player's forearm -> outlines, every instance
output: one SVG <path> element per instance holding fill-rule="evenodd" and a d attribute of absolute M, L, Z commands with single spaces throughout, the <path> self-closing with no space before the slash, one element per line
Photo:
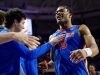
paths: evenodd
<path fill-rule="evenodd" d="M 87 38 L 86 42 L 85 40 L 87 48 L 90 48 L 92 52 L 91 58 L 92 57 L 96 56 L 99 52 L 99 51 L 98 47 L 93 36 L 86 36 Z"/>
<path fill-rule="evenodd" d="M 97 43 L 93 44 L 92 44 L 90 48 L 91 48 L 92 52 L 92 57 L 96 56 L 99 52 L 99 50 L 96 44 Z"/>
<path fill-rule="evenodd" d="M 33 50 L 33 52 L 34 58 L 38 58 L 40 56 L 44 54 L 51 49 L 49 48 L 52 48 L 52 45 L 49 43 L 45 43 L 47 44 L 44 44 L 37 48 Z"/>
<path fill-rule="evenodd" d="M 14 40 L 14 33 L 12 32 L 11 32 L 4 34 L 0 34 L 0 43 L 4 43 L 8 42 L 12 40 Z"/>

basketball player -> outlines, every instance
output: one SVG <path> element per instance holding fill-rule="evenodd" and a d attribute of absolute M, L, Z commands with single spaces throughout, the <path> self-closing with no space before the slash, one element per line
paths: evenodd
<path fill-rule="evenodd" d="M 59 6 L 56 11 L 55 17 L 56 17 L 57 22 L 59 26 L 59 29 L 54 33 L 50 36 L 50 39 L 56 36 L 58 36 L 62 34 L 66 34 L 66 36 L 64 40 L 54 47 L 53 48 L 52 52 L 54 57 L 55 71 L 56 75 L 87 75 L 89 74 L 86 66 L 86 58 L 88 57 L 92 57 L 96 56 L 99 52 L 97 45 L 94 38 L 91 34 L 90 30 L 89 29 L 86 25 L 82 24 L 83 25 L 72 25 L 71 19 L 72 17 L 72 12 L 70 8 L 66 6 Z"/>

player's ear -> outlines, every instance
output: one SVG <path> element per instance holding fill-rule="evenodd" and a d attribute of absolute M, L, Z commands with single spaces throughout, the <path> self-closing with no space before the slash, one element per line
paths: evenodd
<path fill-rule="evenodd" d="M 15 19 L 14 21 L 14 25 L 17 25 L 18 21 Z"/>
<path fill-rule="evenodd" d="M 70 13 L 70 18 L 72 18 L 72 15 Z"/>
<path fill-rule="evenodd" d="M 72 14 L 70 12 L 69 14 L 69 18 L 72 18 Z"/>

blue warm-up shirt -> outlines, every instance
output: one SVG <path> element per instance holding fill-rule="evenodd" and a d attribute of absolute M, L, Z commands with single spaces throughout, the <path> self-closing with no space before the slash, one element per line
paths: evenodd
<path fill-rule="evenodd" d="M 37 57 L 38 57 L 47 52 L 52 46 L 50 43 L 43 44 L 43 45 L 35 49 L 30 51 L 27 47 L 23 46 L 25 45 L 19 42 L 13 41 L 11 41 L 6 43 L 0 44 L 0 75 L 19 75 L 20 65 L 20 57 L 25 58 L 23 59 L 29 60 L 37 59 Z M 7 33 L 8 31 L 5 27 L 0 33 L 1 34 Z M 35 60 L 34 61 L 34 63 L 32 64 L 37 65 L 37 61 Z M 34 66 L 34 70 L 37 70 L 37 66 Z"/>

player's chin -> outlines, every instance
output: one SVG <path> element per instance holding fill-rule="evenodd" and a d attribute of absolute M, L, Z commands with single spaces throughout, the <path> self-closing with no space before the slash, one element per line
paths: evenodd
<path fill-rule="evenodd" d="M 61 19 L 57 19 L 57 22 L 58 24 L 62 22 L 62 20 Z"/>

